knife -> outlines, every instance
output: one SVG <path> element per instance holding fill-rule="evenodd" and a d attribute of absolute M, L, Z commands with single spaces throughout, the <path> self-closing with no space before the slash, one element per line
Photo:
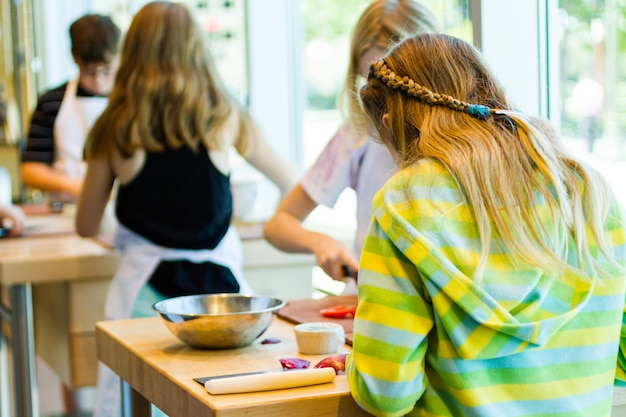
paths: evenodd
<path fill-rule="evenodd" d="M 207 381 L 213 379 L 221 379 L 226 378 L 243 376 L 260 374 L 269 373 L 283 372 L 283 370 L 277 370 L 275 371 L 260 371 L 243 373 L 229 374 L 212 376 L 195 378 L 193 380 L 204 386 Z"/>
<path fill-rule="evenodd" d="M 282 389 L 300 387 L 333 382 L 336 376 L 334 368 L 315 368 L 313 369 L 305 369 L 282 371 L 270 371 L 243 373 L 245 374 L 224 375 L 193 379 L 200 384 L 204 381 L 205 389 L 212 395 L 252 392 L 275 390 Z"/>

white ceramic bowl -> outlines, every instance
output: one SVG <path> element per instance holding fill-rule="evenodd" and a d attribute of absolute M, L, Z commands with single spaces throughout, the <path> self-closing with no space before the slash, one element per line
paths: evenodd
<path fill-rule="evenodd" d="M 298 350 L 301 354 L 310 354 L 315 355 L 336 353 L 341 345 L 345 344 L 345 332 L 343 328 L 340 324 L 328 322 L 310 322 L 297 325 L 294 328 Z"/>

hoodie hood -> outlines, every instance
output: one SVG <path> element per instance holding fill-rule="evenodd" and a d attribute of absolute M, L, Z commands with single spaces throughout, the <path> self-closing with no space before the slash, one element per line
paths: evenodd
<path fill-rule="evenodd" d="M 497 243 L 492 246 L 482 280 L 478 284 L 471 278 L 479 261 L 481 248 L 477 230 L 471 212 L 452 177 L 440 164 L 429 164 L 406 169 L 394 177 L 377 197 L 378 203 L 375 215 L 379 224 L 387 235 L 417 269 L 425 289 L 431 301 L 440 339 L 448 339 L 460 357 L 467 359 L 483 359 L 500 357 L 542 346 L 586 305 L 593 291 L 594 282 L 564 272 L 556 279 L 550 272 L 534 266 L 516 266 L 503 250 L 499 253 Z"/>
<path fill-rule="evenodd" d="M 555 294 L 539 285 L 526 291 L 531 302 L 523 301 L 527 306 L 516 311 L 510 310 L 485 290 L 476 285 L 468 278 L 459 273 L 449 273 L 440 269 L 428 274 L 424 271 L 422 275 L 424 285 L 430 295 L 439 326 L 443 328 L 460 357 L 468 359 L 483 359 L 505 356 L 543 345 L 564 325 L 584 307 L 592 294 L 593 283 L 577 280 L 573 289 L 575 302 L 571 304 L 556 302 L 554 298 L 559 297 L 559 289 L 554 289 Z"/>

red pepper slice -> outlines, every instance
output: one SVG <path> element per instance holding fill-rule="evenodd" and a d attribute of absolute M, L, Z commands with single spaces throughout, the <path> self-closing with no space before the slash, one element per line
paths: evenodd
<path fill-rule="evenodd" d="M 323 317 L 334 318 L 353 318 L 355 314 L 357 306 L 352 306 L 338 305 L 333 307 L 325 309 L 320 310 L 320 312 Z"/>

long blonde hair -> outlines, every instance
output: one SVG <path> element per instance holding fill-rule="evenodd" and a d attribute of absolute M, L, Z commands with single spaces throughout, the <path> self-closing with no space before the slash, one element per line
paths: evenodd
<path fill-rule="evenodd" d="M 209 150 L 219 146 L 220 131 L 233 111 L 240 111 L 240 134 L 245 137 L 245 131 L 250 122 L 245 111 L 238 108 L 223 86 L 204 43 L 202 34 L 185 5 L 161 1 L 154 1 L 143 6 L 134 17 L 124 40 L 120 65 L 110 97 L 108 106 L 92 128 L 85 147 L 86 158 L 108 155 L 114 146 L 123 157 L 130 157 L 138 147 L 155 152 L 169 148 L 176 149 L 184 145 L 194 149 L 202 142 Z"/>
<path fill-rule="evenodd" d="M 480 280 L 494 236 L 500 239 L 517 258 L 526 263 L 560 271 L 572 271 L 587 277 L 595 277 L 607 271 L 608 266 L 620 268 L 609 250 L 603 227 L 612 204 L 613 194 L 600 174 L 568 154 L 557 135 L 548 122 L 538 118 L 529 118 L 513 110 L 502 88 L 490 73 L 480 54 L 475 48 L 461 40 L 447 35 L 424 34 L 407 39 L 393 49 L 380 61 L 371 65 L 367 84 L 360 91 L 365 109 L 384 141 L 396 151 L 403 167 L 425 158 L 434 159 L 444 164 L 455 178 L 473 211 L 481 238 L 482 254 L 475 276 Z M 577 265 L 568 266 L 565 250 L 572 239 L 577 252 Z M 552 225 L 546 226 L 542 204 L 547 204 Z M 599 261 L 593 254 L 596 246 L 609 263 Z M 388 114 L 386 128 L 382 122 L 384 114 Z"/>
<path fill-rule="evenodd" d="M 386 51 L 405 37 L 420 33 L 439 32 L 439 26 L 437 20 L 430 10 L 421 3 L 413 0 L 374 0 L 361 14 L 352 32 L 350 50 L 350 57 L 340 102 L 343 111 L 354 126 L 365 132 L 364 114 L 359 100 L 358 93 L 364 74 L 360 74 L 360 60 L 371 48 L 377 48 Z"/>

